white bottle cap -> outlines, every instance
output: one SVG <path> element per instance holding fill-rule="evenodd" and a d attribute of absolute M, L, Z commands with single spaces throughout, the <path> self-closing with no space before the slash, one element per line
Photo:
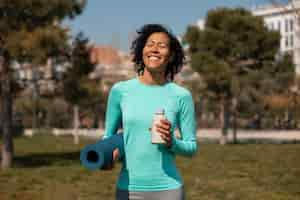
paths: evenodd
<path fill-rule="evenodd" d="M 155 114 L 164 114 L 165 112 L 165 110 L 164 109 L 160 109 L 158 110 L 157 110 Z"/>

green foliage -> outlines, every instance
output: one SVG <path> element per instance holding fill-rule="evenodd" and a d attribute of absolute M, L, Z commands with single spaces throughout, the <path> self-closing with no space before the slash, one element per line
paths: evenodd
<path fill-rule="evenodd" d="M 82 34 L 78 34 L 74 41 L 71 53 L 71 58 L 70 67 L 66 75 L 66 78 L 63 85 L 64 89 L 64 98 L 70 103 L 74 105 L 78 105 L 79 104 L 86 99 L 90 97 L 89 89 L 87 87 L 88 80 L 87 75 L 94 70 L 94 65 L 91 61 L 90 56 L 90 50 L 88 46 L 88 40 Z"/>
<path fill-rule="evenodd" d="M 73 47 L 71 57 L 71 65 L 72 65 L 68 73 L 70 73 L 70 76 L 75 79 L 87 75 L 94 70 L 94 65 L 91 61 L 90 56 L 90 50 L 88 47 L 88 39 L 84 37 L 82 33 L 81 33 L 76 36 L 76 37 L 73 43 Z"/>
<path fill-rule="evenodd" d="M 85 0 L 72 0 L 68 1 L 52 0 L 47 1 L 33 0 L 25 0 L 21 1 L 17 0 L 4 0 L 0 2 L 0 38 L 2 51 L 6 52 L 10 59 L 22 62 L 25 61 L 32 62 L 38 64 L 46 61 L 47 58 L 52 57 L 59 56 L 62 50 L 66 49 L 68 46 L 68 31 L 61 25 L 61 21 L 68 17 L 69 18 L 73 18 L 81 13 L 85 5 Z"/>
<path fill-rule="evenodd" d="M 278 86 L 281 88 L 277 88 L 278 93 L 282 92 L 282 90 L 286 91 L 286 88 L 289 88 L 294 82 L 295 70 L 295 66 L 292 59 L 292 56 L 288 54 L 284 54 L 277 60 L 279 61 L 275 63 L 274 67 L 271 72 L 271 76 L 273 76 L 276 81 L 277 82 L 273 84 Z"/>
<path fill-rule="evenodd" d="M 204 36 L 201 43 L 203 47 L 199 49 L 210 51 L 219 58 L 234 63 L 243 60 L 253 59 L 259 61 L 267 59 L 272 60 L 277 52 L 279 45 L 279 40 L 280 36 L 278 32 L 268 30 L 265 26 L 262 18 L 254 16 L 248 11 L 242 8 L 233 9 L 225 8 L 218 8 L 209 12 L 206 21 L 206 29 L 202 32 Z"/>
<path fill-rule="evenodd" d="M 207 89 L 216 93 L 221 93 L 228 90 L 229 83 L 231 75 L 230 68 L 225 62 L 220 61 L 213 55 L 208 52 L 204 52 L 202 53 L 198 52 L 191 55 L 191 64 L 194 69 L 201 74 L 205 74 L 206 75 L 202 77 L 206 83 L 206 89 Z"/>
<path fill-rule="evenodd" d="M 199 44 L 198 46 L 198 43 L 200 35 L 200 32 L 198 28 L 191 26 L 190 25 L 187 29 L 186 33 L 184 37 L 184 41 L 182 42 L 190 44 L 189 45 L 189 51 L 193 53 L 196 52 L 197 52 Z"/>
<path fill-rule="evenodd" d="M 45 114 L 41 120 L 40 118 L 40 123 L 39 121 L 41 127 L 52 128 L 70 128 L 73 122 L 71 115 L 69 113 L 70 110 L 69 106 L 65 100 L 58 98 L 54 98 L 56 99 L 48 99 L 43 101 L 45 102 L 40 103 L 40 107 L 45 110 L 44 112 Z"/>
<path fill-rule="evenodd" d="M 87 92 L 80 84 L 79 80 L 74 79 L 70 78 L 69 78 L 65 80 L 64 81 L 64 98 L 69 102 L 73 104 L 79 104 L 80 99 L 87 96 Z"/>
<path fill-rule="evenodd" d="M 13 151 L 12 130 L 10 125 L 12 121 L 12 108 L 13 106 L 12 95 L 17 92 L 13 90 L 13 83 L 14 79 L 11 64 L 15 62 L 21 63 L 26 62 L 36 66 L 43 64 L 50 58 L 59 61 L 58 57 L 62 57 L 69 49 L 69 33 L 67 29 L 62 26 L 62 21 L 68 18 L 72 19 L 81 13 L 85 5 L 86 0 L 70 0 L 66 1 L 56 0 L 0 0 L 0 69 L 1 101 L 4 105 L 3 114 L 3 133 L 5 149 L 2 150 L 8 154 L 7 159 L 2 159 L 2 167 L 7 168 L 11 166 L 13 155 Z"/>
<path fill-rule="evenodd" d="M 37 115 L 38 127 L 53 128 L 69 128 L 72 121 L 71 117 L 69 114 L 69 108 L 67 104 L 63 99 L 57 98 L 40 98 L 36 104 L 32 98 L 23 97 L 16 99 L 15 104 L 15 112 L 22 114 L 22 123 L 25 128 L 32 128 L 33 114 L 34 107 L 35 105 L 37 110 Z"/>
<path fill-rule="evenodd" d="M 216 98 L 224 97 L 231 98 L 233 97 L 238 98 L 240 108 L 243 108 L 243 103 L 247 109 L 253 106 L 252 110 L 262 109 L 263 105 L 260 105 L 262 96 L 285 90 L 286 86 L 292 83 L 288 80 L 293 80 L 294 72 L 294 66 L 290 57 L 284 54 L 279 60 L 280 33 L 276 31 L 268 30 L 262 18 L 252 15 L 249 11 L 242 8 L 218 8 L 208 12 L 205 22 L 205 27 L 202 31 L 197 27 L 193 26 L 189 26 L 183 40 L 189 45 L 189 52 L 191 55 L 191 67 L 200 74 L 201 78 L 205 81 L 206 89 L 207 93 Z"/>
<path fill-rule="evenodd" d="M 12 58 L 12 59 L 17 60 L 20 62 L 29 62 L 37 64 L 44 63 L 49 57 L 53 57 L 60 56 L 62 49 L 67 49 L 68 47 L 67 40 L 68 42 L 68 36 L 66 31 L 62 29 L 58 28 L 59 27 L 54 25 L 50 25 L 46 27 L 40 27 L 35 29 L 29 34 L 27 30 L 23 29 L 16 33 L 10 35 L 7 39 L 5 46 Z"/>

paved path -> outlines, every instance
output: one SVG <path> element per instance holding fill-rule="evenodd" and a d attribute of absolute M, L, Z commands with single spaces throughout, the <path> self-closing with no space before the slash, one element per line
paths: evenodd
<path fill-rule="evenodd" d="M 237 134 L 237 138 L 239 141 L 248 140 L 264 140 L 281 141 L 285 141 L 289 142 L 294 141 L 300 141 L 300 130 L 238 130 Z M 218 140 L 221 135 L 221 129 L 199 129 L 197 132 L 197 136 L 199 140 Z M 103 134 L 103 129 L 79 129 L 77 134 L 80 136 L 95 138 L 100 138 Z M 59 136 L 60 135 L 72 135 L 72 129 L 52 129 L 52 134 Z M 24 135 L 28 136 L 32 136 L 33 134 L 31 129 L 26 129 Z M 228 134 L 228 139 L 232 141 L 233 135 L 231 129 Z"/>
<path fill-rule="evenodd" d="M 238 130 L 237 133 L 237 139 L 241 141 L 246 140 L 262 140 L 283 141 L 299 141 L 300 143 L 300 130 Z M 209 139 L 214 140 L 220 138 L 221 134 L 221 130 L 219 129 L 201 129 L 197 131 L 197 137 L 201 140 Z M 228 139 L 231 140 L 233 139 L 233 134 L 231 129 L 228 134 Z"/>

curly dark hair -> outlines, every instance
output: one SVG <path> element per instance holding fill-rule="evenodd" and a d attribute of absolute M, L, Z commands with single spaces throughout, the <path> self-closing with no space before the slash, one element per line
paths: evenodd
<path fill-rule="evenodd" d="M 174 75 L 180 71 L 184 63 L 185 58 L 183 49 L 178 39 L 173 35 L 171 31 L 164 26 L 160 24 L 147 24 L 140 28 L 142 29 L 137 30 L 137 36 L 133 42 L 132 41 L 131 50 L 131 54 L 133 55 L 133 59 L 132 60 L 135 64 L 135 68 L 138 74 L 138 75 L 143 74 L 145 66 L 143 60 L 143 49 L 148 38 L 151 34 L 159 32 L 167 34 L 169 38 L 170 42 L 170 46 L 171 56 L 166 68 L 165 75 L 166 79 L 171 81 L 174 79 Z"/>

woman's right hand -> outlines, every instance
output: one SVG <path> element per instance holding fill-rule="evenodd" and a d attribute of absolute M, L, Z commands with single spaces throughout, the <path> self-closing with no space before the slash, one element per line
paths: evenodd
<path fill-rule="evenodd" d="M 116 148 L 113 152 L 113 163 L 117 161 L 119 159 L 119 155 L 120 153 L 118 148 Z"/>
<path fill-rule="evenodd" d="M 115 150 L 114 148 L 113 155 L 113 159 L 112 164 L 107 166 L 104 168 L 102 169 L 105 170 L 110 170 L 114 168 L 114 163 L 119 159 L 119 155 L 120 153 L 118 148 L 116 148 Z"/>

